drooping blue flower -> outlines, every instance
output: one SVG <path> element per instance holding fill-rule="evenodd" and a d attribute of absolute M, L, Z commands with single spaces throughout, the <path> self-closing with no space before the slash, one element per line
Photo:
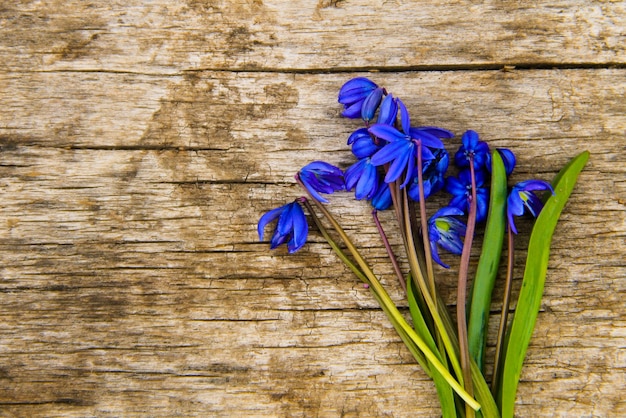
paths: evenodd
<path fill-rule="evenodd" d="M 533 217 L 537 217 L 543 207 L 543 203 L 532 191 L 550 190 L 554 195 L 554 190 L 550 184 L 541 180 L 527 180 L 516 184 L 512 189 L 507 199 L 507 213 L 508 221 L 512 231 L 517 235 L 517 230 L 514 223 L 514 216 L 520 216 L 524 213 L 526 208 Z"/>
<path fill-rule="evenodd" d="M 448 152 L 444 149 L 435 149 L 433 152 L 434 158 L 425 162 L 423 169 L 423 177 L 424 197 L 427 198 L 431 195 L 441 190 L 445 184 L 444 176 L 449 164 L 449 157 Z M 409 185 L 408 194 L 410 198 L 416 201 L 419 201 L 419 182 L 416 174 Z"/>
<path fill-rule="evenodd" d="M 398 106 L 397 101 L 390 92 L 381 103 L 380 109 L 378 118 L 377 123 L 381 124 L 394 125 L 397 118 Z"/>
<path fill-rule="evenodd" d="M 386 182 L 390 183 L 398 179 L 404 172 L 405 180 L 400 187 L 404 187 L 414 177 L 416 164 L 418 144 L 422 144 L 422 158 L 423 162 L 435 158 L 431 150 L 444 148 L 443 142 L 439 138 L 446 138 L 453 137 L 452 133 L 442 128 L 432 127 L 411 127 L 409 114 L 401 99 L 396 99 L 400 110 L 402 131 L 390 125 L 382 124 L 374 124 L 369 128 L 369 132 L 388 143 L 372 157 L 372 164 L 378 166 L 391 163 L 385 178 Z"/>
<path fill-rule="evenodd" d="M 364 77 L 356 77 L 345 83 L 341 88 L 338 96 L 338 100 L 344 107 L 342 114 L 344 117 L 353 118 L 361 117 L 361 113 L 364 102 L 371 93 L 378 88 L 378 85 L 372 81 Z"/>
<path fill-rule="evenodd" d="M 345 189 L 343 173 L 340 169 L 328 163 L 321 161 L 314 161 L 301 169 L 298 174 L 299 179 L 313 197 L 317 200 L 324 203 L 328 203 L 328 200 L 321 196 L 319 193 L 333 194 L 336 191 Z"/>
<path fill-rule="evenodd" d="M 306 217 L 298 201 L 293 202 L 269 211 L 260 218 L 257 229 L 260 241 L 263 240 L 265 226 L 274 220 L 278 219 L 273 235 L 270 242 L 270 248 L 273 249 L 287 242 L 288 252 L 293 253 L 299 250 L 305 244 L 308 233 L 308 225 Z"/>
<path fill-rule="evenodd" d="M 474 168 L 477 170 L 484 168 L 489 157 L 489 147 L 487 143 L 479 140 L 479 136 L 478 133 L 472 130 L 467 130 L 462 136 L 462 144 L 458 151 L 456 152 L 454 160 L 456 165 L 460 168 L 465 168 L 470 166 L 470 158 L 473 158 Z"/>
<path fill-rule="evenodd" d="M 382 148 L 381 141 L 376 140 L 368 131 L 367 128 L 360 128 L 353 132 L 348 139 L 347 144 L 352 146 L 352 153 L 359 159 L 370 157 L 377 151 Z"/>
<path fill-rule="evenodd" d="M 378 87 L 371 92 L 366 98 L 363 102 L 361 110 L 361 118 L 368 124 L 373 119 L 376 112 L 381 103 L 382 98 L 384 93 L 384 88 Z"/>
<path fill-rule="evenodd" d="M 368 157 L 360 160 L 348 168 L 344 174 L 346 190 L 349 191 L 356 187 L 355 194 L 356 199 L 360 200 L 366 198 L 371 199 L 375 196 L 379 183 L 377 167 L 371 164 L 371 159 Z"/>
<path fill-rule="evenodd" d="M 388 209 L 392 205 L 393 201 L 390 188 L 388 183 L 384 181 L 380 181 L 379 186 L 375 195 L 371 200 L 371 204 L 376 210 L 381 211 Z"/>
<path fill-rule="evenodd" d="M 514 154 L 511 150 L 504 148 L 497 148 L 497 150 L 502 159 L 506 174 L 508 177 L 512 173 L 515 167 L 516 163 L 516 158 Z M 491 174 L 492 167 L 491 158 L 491 153 L 488 153 L 487 156 L 486 165 L 487 171 Z"/>
<path fill-rule="evenodd" d="M 438 246 L 454 254 L 462 254 L 463 242 L 461 238 L 465 236 L 466 230 L 466 225 L 453 216 L 463 215 L 463 211 L 455 207 L 448 206 L 437 211 L 428 221 L 428 231 L 431 250 L 433 260 L 445 268 L 449 268 L 449 266 L 442 262 L 439 256 L 438 250 Z"/>
<path fill-rule="evenodd" d="M 472 194 L 471 189 L 471 173 L 469 168 L 461 171 L 457 177 L 448 177 L 446 180 L 445 190 L 453 195 L 448 205 L 460 209 L 465 213 L 469 212 L 470 202 Z M 475 172 L 476 180 L 477 208 L 476 221 L 481 222 L 487 218 L 489 194 L 485 180 L 485 176 L 484 172 L 479 170 Z"/>

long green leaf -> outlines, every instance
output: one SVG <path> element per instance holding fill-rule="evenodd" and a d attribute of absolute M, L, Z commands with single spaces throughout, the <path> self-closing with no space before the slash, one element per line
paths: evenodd
<path fill-rule="evenodd" d="M 537 219 L 532 231 L 528 247 L 528 252 L 522 285 L 516 309 L 508 335 L 504 352 L 502 374 L 499 387 L 497 391 L 503 417 L 513 417 L 516 393 L 527 348 L 532 335 L 541 302 L 547 269 L 552 236 L 560 215 L 576 183 L 579 174 L 584 167 L 589 157 L 589 152 L 585 151 L 574 158 L 566 165 L 556 177 L 553 183 L 555 194 L 549 198 Z"/>
<path fill-rule="evenodd" d="M 496 404 L 496 402 L 486 382 L 482 373 L 472 358 L 471 363 L 472 380 L 474 385 L 474 394 L 476 398 L 481 405 L 481 409 L 476 414 L 477 418 L 481 416 L 484 418 L 500 418 L 500 413 Z M 438 305 L 445 328 L 450 335 L 455 335 L 455 327 L 443 301 L 439 295 L 438 297 Z M 456 338 L 453 339 L 454 350 L 458 351 L 458 342 Z"/>
<path fill-rule="evenodd" d="M 487 330 L 492 294 L 499 266 L 506 224 L 506 216 L 507 178 L 505 168 L 501 157 L 498 151 L 492 151 L 492 172 L 489 211 L 484 235 L 483 244 L 472 289 L 468 319 L 468 342 L 470 354 L 482 371 L 483 369 L 485 346 L 486 348 Z"/>
<path fill-rule="evenodd" d="M 415 296 L 417 291 L 416 286 L 413 280 L 409 278 L 406 282 L 407 284 L 407 298 L 410 312 L 414 328 L 417 333 L 437 356 L 439 360 L 443 362 L 441 355 L 437 347 L 434 339 L 425 321 Z M 432 376 L 439 398 L 443 418 L 457 418 L 455 399 L 452 389 L 448 383 L 438 371 L 433 367 Z"/>

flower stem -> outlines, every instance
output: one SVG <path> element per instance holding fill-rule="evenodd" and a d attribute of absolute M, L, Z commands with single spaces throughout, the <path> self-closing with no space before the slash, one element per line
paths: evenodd
<path fill-rule="evenodd" d="M 422 148 L 423 146 L 420 141 L 417 146 L 417 166 L 419 195 L 420 217 L 423 242 L 423 247 L 425 255 L 427 273 L 428 281 L 431 293 L 431 296 L 436 305 L 436 291 L 431 251 L 428 233 L 425 200 L 423 180 L 423 167 Z"/>
<path fill-rule="evenodd" d="M 406 286 L 406 282 L 404 278 L 398 262 L 388 240 L 377 214 L 377 210 L 373 209 L 372 214 L 375 224 L 380 235 L 388 255 L 400 284 L 406 294 L 407 289 Z"/>
<path fill-rule="evenodd" d="M 374 292 L 376 298 L 394 326 L 400 329 L 399 334 L 402 338 L 405 336 L 413 343 L 417 346 L 424 356 L 431 364 L 443 377 L 453 389 L 466 403 L 471 410 L 476 410 L 480 409 L 480 405 L 463 387 L 450 373 L 447 369 L 441 362 L 436 354 L 429 348 L 427 344 L 413 329 L 405 320 L 378 279 L 349 238 L 345 232 L 324 206 L 323 204 L 315 199 L 311 196 L 316 206 L 329 221 L 344 243 L 356 261 L 359 268 L 369 281 L 371 291 Z M 307 193 L 309 192 L 296 175 L 296 180 L 303 188 Z"/>
<path fill-rule="evenodd" d="M 502 304 L 500 321 L 498 330 L 494 361 L 494 367 L 492 377 L 491 388 L 492 392 L 495 397 L 499 381 L 499 375 L 501 358 L 503 347 L 509 309 L 514 265 L 514 235 L 509 224 L 507 224 L 508 240 L 507 272 L 506 276 L 503 300 Z"/>
<path fill-rule="evenodd" d="M 465 389 L 473 395 L 467 328 L 466 310 L 467 288 L 469 264 L 471 249 L 476 221 L 477 203 L 476 181 L 473 161 L 473 157 L 470 155 L 471 193 L 470 205 L 466 233 L 461 258 L 459 270 L 459 276 L 457 292 L 457 326 L 459 339 L 460 355 L 465 385 Z M 473 411 L 469 409 L 466 411 L 468 418 L 473 416 Z"/>
<path fill-rule="evenodd" d="M 405 242 L 407 246 L 407 256 L 411 270 L 411 275 L 422 295 L 431 315 L 437 331 L 441 337 L 450 361 L 457 377 L 462 384 L 464 377 L 462 373 L 462 368 L 460 364 L 449 334 L 447 333 L 436 302 L 432 298 L 422 272 L 417 256 L 415 244 L 412 238 L 408 238 Z M 406 189 L 404 189 L 404 214 L 405 218 L 410 218 L 410 213 L 408 199 Z M 412 227 L 410 219 L 405 219 L 406 237 L 413 237 Z"/>

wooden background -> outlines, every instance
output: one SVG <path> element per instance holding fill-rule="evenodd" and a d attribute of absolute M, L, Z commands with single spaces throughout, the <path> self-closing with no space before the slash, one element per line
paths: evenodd
<path fill-rule="evenodd" d="M 592 155 L 556 230 L 542 308 L 522 376 L 517 405 L 518 416 L 608 417 L 626 411 L 626 284 L 626 7 L 624 1 L 504 1 L 254 0 L 2 1 L 0 5 L 0 410 L 1 416 L 134 416 L 436 417 L 439 413 L 433 386 L 412 359 L 370 296 L 313 230 L 308 246 L 293 256 L 257 241 L 256 222 L 265 211 L 301 195 L 291 176 L 303 165 L 318 158 L 346 167 L 353 161 L 344 140 L 360 124 L 340 118 L 336 95 L 343 82 L 356 75 L 367 75 L 404 100 L 417 124 L 439 124 L 458 133 L 474 128 L 493 146 L 510 147 L 520 159 L 513 181 L 534 177 L 549 179 L 572 157 L 587 148 Z M 367 205 L 342 195 L 333 197 L 330 209 L 339 216 L 398 301 L 401 297 L 369 219 Z M 440 271 L 440 288 L 452 306 L 455 274 Z M 529 233 L 521 233 L 519 241 L 522 252 Z M 431 210 L 446 199 L 432 200 Z"/>

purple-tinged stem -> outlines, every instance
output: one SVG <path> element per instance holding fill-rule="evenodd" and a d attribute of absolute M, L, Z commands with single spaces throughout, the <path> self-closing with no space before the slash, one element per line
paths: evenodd
<path fill-rule="evenodd" d="M 376 226 L 383 242 L 390 260 L 392 264 L 397 277 L 404 292 L 406 293 L 406 283 L 401 270 L 398 262 L 388 240 L 383 228 L 377 215 L 377 210 L 373 210 L 372 215 Z"/>
<path fill-rule="evenodd" d="M 457 325 L 459 337 L 460 357 L 466 391 L 473 395 L 473 390 L 471 376 L 471 370 L 467 330 L 466 308 L 467 288 L 469 264 L 471 249 L 476 221 L 477 203 L 476 181 L 473 160 L 473 156 L 469 156 L 470 163 L 471 185 L 471 196 L 466 233 L 460 262 L 457 295 Z M 475 416 L 470 408 L 466 408 L 467 418 Z"/>
<path fill-rule="evenodd" d="M 495 392 L 498 385 L 500 364 L 508 317 L 514 265 L 514 236 L 510 224 L 507 225 L 508 237 L 508 245 L 507 270 L 502 307 L 494 357 L 494 366 L 491 384 L 491 389 L 495 397 Z"/>

